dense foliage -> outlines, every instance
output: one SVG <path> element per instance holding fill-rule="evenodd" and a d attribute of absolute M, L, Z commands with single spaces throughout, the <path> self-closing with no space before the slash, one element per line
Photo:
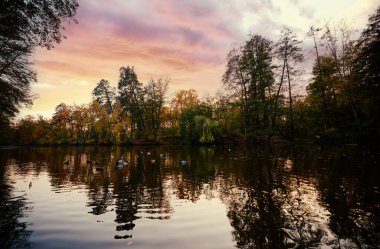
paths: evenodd
<path fill-rule="evenodd" d="M 64 23 L 72 20 L 76 22 L 74 18 L 78 4 L 76 0 L 47 1 L 47 0 L 36 1 L 14 0 L 1 0 L 0 3 L 0 104 L 0 137 L 6 136 L 10 120 L 18 113 L 21 106 L 27 106 L 32 104 L 33 97 L 30 92 L 31 84 L 36 81 L 36 73 L 31 67 L 32 65 L 30 57 L 35 47 L 45 47 L 49 49 L 53 47 L 54 43 L 59 43 L 64 37 L 61 32 L 63 28 Z"/>
<path fill-rule="evenodd" d="M 326 143 L 353 143 L 374 142 L 380 138 L 379 82 L 380 6 L 369 19 L 369 23 L 358 39 L 353 39 L 353 31 L 344 24 L 319 28 L 311 27 L 307 34 L 314 44 L 315 60 L 305 94 L 301 95 L 294 90 L 305 77 L 300 69 L 304 58 L 301 42 L 292 30 L 285 28 L 276 42 L 262 36 L 253 34 L 242 44 L 231 49 L 227 56 L 226 69 L 222 79 L 225 90 L 212 97 L 199 97 L 197 92 L 191 89 L 177 91 L 171 99 L 166 96 L 170 79 L 156 79 L 144 84 L 138 80 L 134 67 L 121 67 L 117 89 L 112 87 L 107 80 L 102 79 L 93 90 L 93 100 L 90 104 L 69 106 L 63 103 L 56 107 L 56 111 L 51 119 L 27 117 L 17 121 L 9 129 L 10 138 L 6 143 L 29 144 L 131 144 L 164 142 L 177 143 L 214 143 L 230 141 L 243 142 L 269 141 L 273 138 L 279 138 Z"/>

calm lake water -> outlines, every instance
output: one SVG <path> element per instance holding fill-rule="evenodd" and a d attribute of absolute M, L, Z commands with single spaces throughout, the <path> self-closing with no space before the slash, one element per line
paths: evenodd
<path fill-rule="evenodd" d="M 0 149 L 0 248 L 92 248 L 213 248 L 217 249 L 230 248 L 380 248 L 380 153 L 348 146 L 334 149 L 310 148 L 225 146 L 192 148 L 192 147 L 166 147 L 134 147 L 46 148 Z M 127 167 L 117 169 L 114 162 L 122 156 L 130 162 Z M 187 166 L 180 166 L 179 160 L 187 160 Z"/>

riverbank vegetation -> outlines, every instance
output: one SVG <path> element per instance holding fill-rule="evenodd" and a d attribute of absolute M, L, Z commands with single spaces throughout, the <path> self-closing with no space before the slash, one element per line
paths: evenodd
<path fill-rule="evenodd" d="M 53 115 L 50 119 L 28 116 L 2 127 L 1 144 L 39 145 L 46 144 L 135 144 L 158 143 L 189 143 L 204 144 L 234 142 L 244 142 L 248 143 L 265 142 L 280 138 L 289 141 L 304 141 L 322 143 L 369 143 L 378 141 L 380 137 L 379 83 L 380 75 L 380 6 L 369 19 L 367 26 L 355 40 L 353 31 L 343 23 L 336 25 L 326 24 L 323 28 L 310 27 L 306 40 L 302 42 L 290 28 L 284 28 L 276 42 L 257 34 L 251 34 L 245 42 L 232 48 L 227 56 L 225 73 L 222 77 L 223 90 L 214 96 L 201 97 L 194 89 L 179 90 L 168 98 L 169 78 L 152 79 L 144 84 L 140 82 L 133 66 L 120 67 L 117 87 L 112 87 L 108 80 L 102 78 L 93 90 L 93 100 L 89 103 L 81 105 L 69 105 L 62 103 L 57 106 Z M 312 72 L 302 72 L 302 66 L 305 61 L 305 47 L 302 43 L 307 40 L 313 46 L 311 50 L 314 58 Z M 306 80 L 306 92 L 295 91 Z"/>

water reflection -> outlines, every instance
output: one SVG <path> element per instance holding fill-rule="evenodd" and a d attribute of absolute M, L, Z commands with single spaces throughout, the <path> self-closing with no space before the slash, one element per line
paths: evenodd
<path fill-rule="evenodd" d="M 47 175 L 51 191 L 65 198 L 65 193 L 84 193 L 87 200 L 77 202 L 100 224 L 113 226 L 108 242 L 138 239 L 139 226 L 146 228 L 146 224 L 153 226 L 161 237 L 167 236 L 162 230 L 170 224 L 182 225 L 176 222 L 181 216 L 175 212 L 182 205 L 180 199 L 198 205 L 204 200 L 221 200 L 225 205 L 231 233 L 230 244 L 223 247 L 252 248 L 376 248 L 380 241 L 380 215 L 378 154 L 371 152 L 349 148 L 330 150 L 318 148 L 296 148 L 242 147 L 225 147 L 151 147 L 117 148 L 103 147 L 77 148 L 50 148 L 7 150 L 1 150 L 0 213 L 6 214 L 6 220 L 1 220 L 1 248 L 16 244 L 27 247 L 31 232 L 26 223 L 20 222 L 32 204 L 28 205 L 28 194 L 16 192 L 13 188 L 23 181 L 31 191 L 43 176 Z M 198 226 L 204 221 L 196 221 L 198 225 L 188 230 L 189 236 L 197 231 L 206 234 L 211 228 Z M 116 160 L 122 157 L 129 162 L 128 167 L 116 168 Z M 179 241 L 161 246 L 175 248 L 183 244 L 182 237 L 178 234 Z M 180 160 L 186 160 L 187 165 L 179 165 Z M 204 215 L 212 215 L 212 210 L 206 210 Z M 209 216 L 210 221 L 223 217 Z M 226 234 L 218 234 L 215 238 L 219 239 Z M 44 197 L 37 196 L 38 201 Z"/>
<path fill-rule="evenodd" d="M 223 193 L 223 198 L 229 209 L 228 215 L 234 228 L 233 237 L 238 248 L 319 248 L 323 247 L 338 248 L 376 248 L 379 243 L 379 193 L 374 192 L 378 183 L 378 171 L 376 161 L 364 166 L 362 155 L 355 155 L 356 159 L 352 161 L 353 154 L 349 156 L 350 161 L 345 160 L 345 154 L 341 151 L 334 151 L 341 154 L 332 154 L 325 151 L 289 151 L 283 156 L 284 151 L 258 150 L 239 154 L 240 159 L 247 158 L 247 163 L 240 175 L 238 171 L 229 178 Z M 368 171 L 367 176 L 359 179 L 356 171 L 359 164 Z M 334 186 L 339 185 L 342 180 L 347 184 L 337 194 Z M 351 199 L 349 204 L 350 210 L 345 210 L 348 204 L 342 205 L 335 200 L 346 200 Z M 340 195 L 332 199 L 328 197 L 328 192 Z M 359 217 L 361 224 L 353 222 L 354 216 Z M 365 201 L 361 201 L 363 195 L 371 195 Z M 354 209 L 355 205 L 360 205 L 362 209 Z M 344 163 L 343 169 L 339 163 Z M 363 189 L 363 185 L 368 186 Z M 340 220 L 336 220 L 338 215 Z"/>
<path fill-rule="evenodd" d="M 8 158 L 4 157 L 0 157 L 0 226 L 0 248 L 10 248 L 11 246 L 15 248 L 27 248 L 31 245 L 28 243 L 28 239 L 32 232 L 27 229 L 27 224 L 24 222 L 20 222 L 19 219 L 24 216 L 29 212 L 30 207 L 27 202 L 27 200 L 24 193 L 13 193 L 13 187 L 9 183 L 8 171 L 7 173 L 4 165 Z M 31 184 L 29 184 L 29 188 L 32 188 Z"/>

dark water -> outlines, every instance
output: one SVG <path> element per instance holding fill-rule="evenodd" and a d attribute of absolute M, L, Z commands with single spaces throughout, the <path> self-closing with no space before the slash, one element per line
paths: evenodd
<path fill-rule="evenodd" d="M 337 149 L 268 147 L 158 147 L 110 148 L 106 147 L 88 148 L 54 148 L 0 149 L 0 248 L 201 248 L 380 248 L 380 194 L 379 153 L 347 146 Z M 115 161 L 122 156 L 130 162 L 127 167 L 120 169 L 115 168 Z M 187 166 L 178 165 L 181 159 L 187 160 Z M 97 161 L 100 165 L 88 164 L 87 160 Z"/>

